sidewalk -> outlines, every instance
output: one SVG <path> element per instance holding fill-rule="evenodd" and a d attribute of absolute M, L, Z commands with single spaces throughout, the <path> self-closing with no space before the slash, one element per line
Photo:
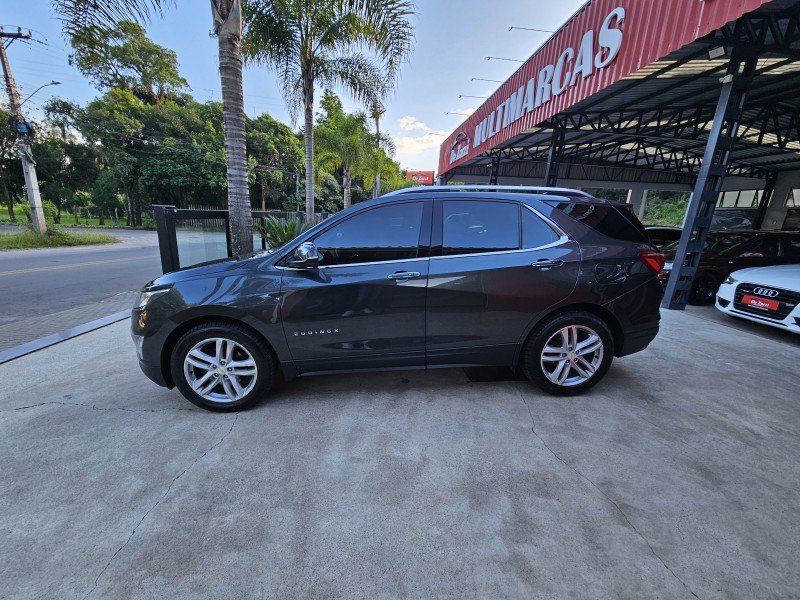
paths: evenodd
<path fill-rule="evenodd" d="M 49 336 L 110 315 L 131 309 L 138 292 L 134 291 L 123 292 L 104 300 L 83 305 L 45 315 L 40 315 L 7 323 L 0 324 L 0 352 L 11 349 L 25 343 Z"/>
<path fill-rule="evenodd" d="M 471 383 L 461 370 L 380 373 L 302 378 L 283 386 L 253 410 L 238 414 L 210 414 L 148 381 L 138 369 L 127 319 L 0 366 L 0 454 L 3 464 L 0 491 L 0 598 L 193 598 L 432 597 L 729 598 L 793 597 L 800 584 L 795 558 L 800 521 L 800 406 L 796 396 L 799 347 L 715 323 L 696 314 L 665 311 L 663 331 L 648 351 L 615 362 L 605 382 L 581 398 L 552 398 L 522 381 Z"/>

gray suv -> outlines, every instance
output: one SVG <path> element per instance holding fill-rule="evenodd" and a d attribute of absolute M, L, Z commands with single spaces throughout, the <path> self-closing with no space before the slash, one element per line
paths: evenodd
<path fill-rule="evenodd" d="M 665 261 L 653 247 L 646 232 L 626 205 L 596 198 L 575 190 L 518 187 L 444 186 L 402 190 L 343 210 L 277 250 L 212 262 L 167 274 L 146 285 L 133 310 L 132 331 L 142 371 L 157 384 L 177 388 L 192 403 L 210 410 L 241 410 L 265 396 L 278 378 L 346 371 L 504 365 L 521 371 L 536 385 L 554 395 L 577 395 L 601 381 L 613 359 L 645 349 L 658 333 L 662 292 L 657 276 Z"/>

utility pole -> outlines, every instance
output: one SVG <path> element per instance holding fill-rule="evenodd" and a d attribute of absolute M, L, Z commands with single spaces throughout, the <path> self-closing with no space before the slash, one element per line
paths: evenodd
<path fill-rule="evenodd" d="M 22 165 L 30 208 L 32 225 L 35 231 L 42 233 L 46 233 L 46 226 L 35 168 L 35 163 L 32 156 L 31 149 L 32 130 L 24 118 L 22 111 L 20 98 L 11 71 L 6 52 L 6 48 L 17 39 L 29 40 L 33 37 L 30 32 L 23 34 L 20 28 L 16 33 L 6 33 L 0 27 L 0 60 L 2 67 L 9 99 L 11 116 L 10 123 L 17 135 L 17 145 Z M 9 39 L 8 44 L 3 41 Z"/>

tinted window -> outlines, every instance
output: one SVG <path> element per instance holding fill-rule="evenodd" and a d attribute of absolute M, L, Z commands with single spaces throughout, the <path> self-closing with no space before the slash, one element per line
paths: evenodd
<path fill-rule="evenodd" d="M 740 256 L 753 258 L 764 257 L 774 257 L 778 256 L 778 238 L 770 236 L 762 238 L 749 245 L 743 247 L 736 252 L 741 252 Z"/>
<path fill-rule="evenodd" d="M 379 207 L 356 215 L 333 227 L 314 239 L 314 243 L 322 258 L 321 265 L 333 265 L 411 259 L 417 257 L 423 209 L 423 203 L 406 203 Z"/>
<path fill-rule="evenodd" d="M 643 226 L 627 209 L 615 206 L 590 203 L 560 203 L 556 207 L 576 220 L 577 220 L 607 236 L 615 239 L 640 243 L 649 243 L 649 238 Z"/>
<path fill-rule="evenodd" d="M 444 201 L 443 206 L 443 253 L 447 255 L 477 253 L 518 249 L 520 240 L 519 209 L 518 205 L 504 202 L 474 201 Z"/>
<path fill-rule="evenodd" d="M 750 233 L 709 232 L 704 243 L 703 252 L 708 253 L 720 253 L 736 245 L 751 239 L 754 234 Z M 663 248 L 664 251 L 670 251 L 677 250 L 680 242 L 675 242 Z"/>
<path fill-rule="evenodd" d="M 800 238 L 791 237 L 784 240 L 784 255 L 792 259 L 800 259 Z"/>
<path fill-rule="evenodd" d="M 524 248 L 535 248 L 547 245 L 557 241 L 559 237 L 539 216 L 526 208 L 522 208 L 523 247 Z"/>

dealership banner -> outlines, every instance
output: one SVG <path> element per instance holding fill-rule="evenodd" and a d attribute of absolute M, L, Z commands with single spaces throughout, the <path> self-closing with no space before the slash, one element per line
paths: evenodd
<path fill-rule="evenodd" d="M 439 174 L 444 173 L 470 159 L 513 138 L 646 66 L 769 2 L 769 0 L 590 0 L 503 84 L 485 103 L 445 140 L 440 149 Z"/>
<path fill-rule="evenodd" d="M 435 172 L 431 171 L 407 171 L 405 178 L 412 181 L 417 185 L 433 185 L 435 177 Z"/>

